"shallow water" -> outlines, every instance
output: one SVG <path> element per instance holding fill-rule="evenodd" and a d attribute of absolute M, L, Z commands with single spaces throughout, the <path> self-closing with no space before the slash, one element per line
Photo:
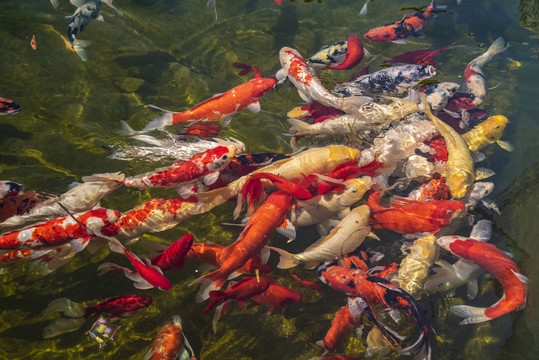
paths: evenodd
<path fill-rule="evenodd" d="M 282 7 L 269 0 L 217 0 L 218 21 L 204 0 L 118 0 L 113 3 L 125 14 L 122 18 L 104 4 L 100 8 L 106 22 L 92 21 L 77 38 L 93 40 L 87 51 L 87 63 L 66 48 L 60 36 L 66 34 L 67 18 L 76 9 L 66 0 L 55 11 L 47 0 L 1 0 L 0 5 L 0 96 L 15 100 L 24 110 L 16 115 L 0 117 L 0 177 L 24 184 L 26 189 L 61 194 L 73 182 L 93 173 L 121 171 L 131 175 L 151 170 L 157 165 L 136 161 L 129 162 L 109 159 L 115 148 L 136 142 L 117 134 L 122 119 L 138 130 L 160 113 L 145 106 L 151 104 L 173 110 L 183 110 L 250 79 L 250 75 L 241 78 L 230 64 L 237 62 L 258 66 L 267 77 L 279 69 L 278 51 L 288 45 L 305 55 L 314 53 L 323 45 L 346 39 L 351 34 L 361 35 L 369 29 L 403 17 L 402 7 L 422 6 L 428 2 L 378 0 L 370 3 L 368 17 L 357 17 L 363 1 L 330 0 L 305 2 L 284 0 Z M 433 295 L 423 300 L 436 334 L 431 337 L 434 359 L 512 359 L 536 359 L 539 355 L 537 299 L 539 286 L 538 243 L 539 228 L 535 219 L 539 201 L 537 179 L 539 159 L 537 113 L 539 70 L 538 2 L 501 0 L 478 1 L 464 0 L 459 7 L 454 0 L 443 1 L 449 9 L 427 24 L 424 38 L 411 38 L 408 45 L 363 42 L 370 52 L 388 58 L 416 49 L 437 48 L 453 43 L 473 46 L 473 50 L 451 50 L 438 57 L 437 79 L 460 82 L 465 65 L 500 35 L 512 46 L 486 66 L 485 73 L 491 90 L 481 107 L 491 114 L 502 114 L 511 119 L 502 138 L 515 146 L 511 154 L 494 145 L 487 149 L 487 160 L 481 165 L 496 170 L 494 193 L 490 196 L 500 205 L 501 216 L 485 208 L 477 209 L 477 218 L 493 219 L 495 231 L 491 242 L 513 255 L 522 272 L 530 278 L 527 309 L 482 324 L 462 326 L 447 310 L 450 305 L 464 302 L 465 290 L 459 289 L 454 296 Z M 304 302 L 260 320 L 261 309 L 235 310 L 220 321 L 215 335 L 211 328 L 211 315 L 199 316 L 205 305 L 194 303 L 195 288 L 186 286 L 198 276 L 196 264 L 189 263 L 180 271 L 166 274 L 174 285 L 171 291 L 143 290 L 155 298 L 152 306 L 120 321 L 121 329 L 115 342 L 102 350 L 84 333 L 92 323 L 88 322 L 80 330 L 44 341 L 41 332 L 48 322 L 38 316 L 50 301 L 61 296 L 92 305 L 105 298 L 138 292 L 121 273 L 98 277 L 96 267 L 106 260 L 125 264 L 123 257 L 102 250 L 96 254 L 80 253 L 68 264 L 44 277 L 32 272 L 29 264 L 13 267 L 0 277 L 0 359 L 119 359 L 142 358 L 165 319 L 177 313 L 182 317 L 185 332 L 199 359 L 308 359 L 322 354 L 315 342 L 323 337 L 336 310 L 344 303 L 343 297 L 328 289 L 322 294 L 303 288 Z M 240 112 L 220 134 L 221 138 L 232 136 L 246 143 L 248 152 L 290 152 L 289 138 L 281 134 L 287 131 L 286 112 L 302 101 L 294 88 L 285 88 L 263 96 L 261 113 Z M 227 204 L 159 234 L 143 236 L 142 240 L 170 243 L 189 231 L 197 240 L 231 244 L 242 229 L 220 225 L 231 220 L 233 204 Z M 121 189 L 102 200 L 102 206 L 124 211 L 156 196 L 174 196 L 174 191 L 141 191 Z M 485 275 L 480 283 L 480 296 L 470 304 L 486 307 L 500 297 L 503 291 L 496 281 Z M 339 349 L 351 355 L 363 355 L 366 330 L 361 339 L 350 337 Z M 397 236 L 380 231 L 384 247 L 391 251 L 384 261 L 398 260 Z M 322 72 L 322 79 L 328 84 L 345 80 L 358 69 L 344 72 Z M 283 285 L 299 288 L 284 271 L 276 271 L 274 277 Z M 314 281 L 313 272 L 297 268 L 295 274 Z M 30 49 L 31 33 L 36 32 L 37 51 Z M 283 239 L 275 234 L 269 242 L 282 246 Z M 468 235 L 470 228 L 462 228 L 458 234 Z"/>

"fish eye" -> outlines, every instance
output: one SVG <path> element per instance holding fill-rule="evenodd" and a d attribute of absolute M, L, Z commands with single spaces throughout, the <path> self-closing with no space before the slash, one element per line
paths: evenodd
<path fill-rule="evenodd" d="M 499 129 L 500 127 L 500 125 L 496 125 L 495 128 L 495 129 Z"/>
<path fill-rule="evenodd" d="M 356 193 L 357 191 L 357 189 L 353 188 L 350 190 L 352 193 Z"/>
<path fill-rule="evenodd" d="M 223 155 L 222 158 L 222 160 L 225 160 L 229 157 L 227 155 Z"/>
<path fill-rule="evenodd" d="M 452 215 L 453 213 L 453 211 L 451 210 L 447 210 L 446 213 L 448 215 Z"/>

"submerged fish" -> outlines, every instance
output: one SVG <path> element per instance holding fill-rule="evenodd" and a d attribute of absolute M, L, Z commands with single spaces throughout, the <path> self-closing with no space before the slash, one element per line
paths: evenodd
<path fill-rule="evenodd" d="M 195 359 L 193 351 L 182 329 L 182 322 L 180 316 L 175 315 L 165 323 L 156 336 L 150 349 L 143 358 L 143 360 L 166 360 L 183 359 L 181 360 Z"/>
<path fill-rule="evenodd" d="M 9 99 L 4 98 L 0 97 L 0 115 L 10 115 L 15 114 L 21 111 L 22 110 L 20 105 Z"/>
<path fill-rule="evenodd" d="M 103 17 L 99 14 L 100 6 L 100 0 L 70 0 L 73 5 L 77 6 L 77 8 L 69 20 L 67 28 L 67 36 L 75 51 L 83 61 L 87 60 L 85 49 L 89 43 L 76 40 L 76 35 L 85 29 L 92 19 L 103 21 Z"/>

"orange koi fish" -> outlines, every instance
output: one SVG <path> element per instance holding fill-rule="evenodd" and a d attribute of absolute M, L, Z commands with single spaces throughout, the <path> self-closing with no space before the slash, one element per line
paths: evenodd
<path fill-rule="evenodd" d="M 0 236 L 0 249 L 32 249 L 32 250 L 45 248 L 44 251 L 48 251 L 52 247 L 64 244 L 69 242 L 71 244 L 73 251 L 78 252 L 84 249 L 88 244 L 91 238 L 100 234 L 102 228 L 117 221 L 120 216 L 119 211 L 100 208 L 82 213 L 76 213 L 72 215 L 68 215 L 17 230 L 9 232 Z"/>
<path fill-rule="evenodd" d="M 321 286 L 313 282 L 302 279 L 296 275 L 292 273 L 289 272 L 290 276 L 294 279 L 301 283 L 305 288 L 307 288 L 321 292 L 323 292 L 323 290 Z"/>
<path fill-rule="evenodd" d="M 459 201 L 445 200 L 423 201 L 411 200 L 403 198 L 395 198 L 389 208 L 385 208 L 380 205 L 381 194 L 377 192 L 371 192 L 368 201 L 368 205 L 371 209 L 371 218 L 374 229 L 386 229 L 402 233 L 412 233 L 425 232 L 436 233 L 443 227 L 449 225 L 452 219 L 466 210 L 464 203 Z"/>
<path fill-rule="evenodd" d="M 474 307 L 465 305 L 459 305 L 451 307 L 450 311 L 455 314 L 464 318 L 459 324 L 477 323 L 491 320 L 516 310 L 521 310 L 526 306 L 527 288 L 528 280 L 510 257 L 494 245 L 486 242 L 459 236 L 445 236 L 438 239 L 437 241 L 440 246 L 463 259 L 469 260 L 478 265 L 490 273 L 502 284 L 504 291 L 502 298 L 495 304 L 487 308 Z"/>
<path fill-rule="evenodd" d="M 174 315 L 171 319 L 167 321 L 157 334 L 154 340 L 151 348 L 146 354 L 143 359 L 144 360 L 184 359 L 185 360 L 189 359 L 196 360 L 194 353 L 187 339 L 184 334 L 182 327 L 182 322 L 180 316 Z"/>
<path fill-rule="evenodd" d="M 202 315 L 204 315 L 211 311 L 220 301 L 234 300 L 241 303 L 265 291 L 274 281 L 274 280 L 264 277 L 246 277 L 234 284 L 226 290 L 222 291 L 210 291 L 209 294 L 210 302 L 204 310 L 203 309 Z"/>
<path fill-rule="evenodd" d="M 33 50 L 37 50 L 37 46 L 35 33 L 34 31 L 32 39 L 30 43 L 31 47 Z"/>
<path fill-rule="evenodd" d="M 447 6 L 443 5 L 443 6 L 436 5 L 435 1 L 433 0 L 431 4 L 424 10 L 405 16 L 402 20 L 369 30 L 364 36 L 368 40 L 375 41 L 392 42 L 402 44 L 407 44 L 406 38 L 410 36 L 418 36 L 420 31 L 424 28 L 426 22 L 432 18 L 436 11 L 445 9 Z"/>
<path fill-rule="evenodd" d="M 135 269 L 135 274 L 129 269 L 118 266 L 116 267 L 123 270 L 127 278 L 134 281 L 134 286 L 139 289 L 149 289 L 155 287 L 162 290 L 171 290 L 171 283 L 163 274 L 162 270 L 155 265 L 153 265 L 149 259 L 145 259 L 147 263 L 143 263 L 140 258 L 123 247 L 119 241 L 113 238 L 108 238 L 110 249 L 115 252 L 124 253 Z M 105 267 L 101 266 L 97 268 L 100 270 Z M 107 268 L 110 265 L 106 263 L 104 264 Z"/>
<path fill-rule="evenodd" d="M 285 220 L 285 216 L 287 212 L 292 205 L 292 200 L 291 196 L 281 191 L 278 191 L 271 194 L 267 199 L 255 212 L 249 219 L 245 228 L 238 238 L 226 251 L 223 255 L 223 260 L 219 269 L 200 278 L 191 283 L 190 285 L 200 283 L 204 284 L 200 294 L 200 299 L 207 299 L 210 290 L 220 289 L 224 284 L 230 275 L 240 268 L 250 259 L 261 251 L 267 243 L 270 234 Z"/>
<path fill-rule="evenodd" d="M 255 78 L 245 83 L 241 84 L 222 94 L 217 94 L 213 97 L 186 111 L 182 112 L 166 112 L 160 117 L 154 119 L 147 124 L 143 131 L 147 131 L 164 128 L 166 126 L 177 124 L 190 121 L 214 121 L 223 120 L 225 125 L 229 123 L 233 115 L 246 108 L 255 113 L 260 111 L 260 104 L 258 99 L 275 86 L 275 79 L 269 78 L 263 78 L 261 72 L 256 67 L 251 67 L 255 74 Z"/>
<path fill-rule="evenodd" d="M 338 344 L 342 338 L 352 331 L 358 324 L 359 320 L 359 316 L 353 316 L 350 312 L 349 306 L 345 305 L 338 310 L 335 314 L 334 318 L 331 322 L 331 327 L 327 332 L 323 340 L 317 341 L 316 345 L 323 347 L 325 351 L 322 357 L 326 354 L 333 351 L 337 348 Z"/>

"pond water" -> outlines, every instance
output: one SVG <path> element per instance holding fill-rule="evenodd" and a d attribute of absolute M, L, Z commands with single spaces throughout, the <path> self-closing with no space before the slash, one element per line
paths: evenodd
<path fill-rule="evenodd" d="M 389 58 L 417 49 L 438 48 L 453 43 L 471 47 L 445 52 L 438 59 L 436 80 L 461 82 L 465 66 L 500 35 L 512 45 L 484 68 L 490 89 L 481 109 L 510 118 L 503 138 L 514 145 L 514 151 L 508 153 L 495 145 L 487 148 L 485 166 L 496 171 L 494 193 L 489 197 L 498 203 L 501 215 L 486 208 L 477 209 L 477 217 L 494 221 L 494 235 L 490 241 L 511 255 L 530 281 L 527 308 L 483 324 L 459 326 L 459 319 L 448 312 L 449 306 L 465 301 L 465 290 L 459 288 L 456 293 L 422 297 L 435 332 L 430 339 L 434 359 L 539 359 L 538 318 L 539 263 L 534 259 L 539 252 L 537 215 L 539 200 L 537 180 L 539 152 L 537 113 L 539 70 L 539 4 L 535 1 L 485 0 L 439 1 L 449 8 L 426 25 L 423 38 L 410 38 L 407 45 L 364 41 L 362 35 L 370 29 L 404 17 L 405 8 L 429 5 L 425 2 L 380 0 L 370 2 L 368 16 L 357 16 L 364 2 L 355 0 L 283 1 L 281 7 L 270 0 L 217 0 L 217 19 L 204 0 L 118 0 L 113 3 L 125 14 L 121 17 L 103 3 L 100 7 L 105 22 L 92 21 L 76 38 L 90 40 L 86 63 L 67 49 L 61 37 L 66 35 L 67 19 L 75 9 L 67 0 L 60 0 L 57 10 L 46 0 L 1 0 L 0 5 L 0 96 L 16 101 L 24 109 L 18 114 L 0 117 L 0 177 L 24 184 L 26 189 L 55 194 L 64 193 L 70 184 L 90 174 L 121 171 L 132 176 L 165 165 L 111 159 L 114 150 L 137 142 L 119 134 L 121 119 L 137 130 L 160 113 L 146 104 L 181 111 L 250 79 L 250 75 L 241 77 L 231 63 L 238 62 L 258 67 L 268 77 L 280 68 L 278 55 L 281 47 L 289 45 L 308 57 L 324 46 L 357 34 L 371 54 Z M 303 302 L 261 319 L 262 309 L 235 309 L 219 322 L 217 333 L 213 334 L 210 315 L 200 316 L 206 304 L 195 304 L 196 287 L 186 286 L 198 276 L 198 265 L 190 262 L 180 271 L 166 273 L 173 284 L 171 291 L 138 290 L 120 273 L 97 277 L 97 266 L 107 260 L 127 264 L 122 256 L 103 250 L 96 253 L 80 252 L 66 265 L 46 276 L 41 276 L 27 263 L 11 268 L 0 276 L 0 359 L 142 359 L 164 321 L 176 313 L 182 317 L 185 334 L 199 359 L 310 359 L 323 353 L 315 343 L 323 337 L 336 310 L 344 304 L 342 295 L 326 287 L 323 294 L 303 288 Z M 39 317 L 49 302 L 61 296 L 91 305 L 109 297 L 139 292 L 155 297 L 153 305 L 119 321 L 121 328 L 115 341 L 101 350 L 85 333 L 90 327 L 90 321 L 77 331 L 44 341 L 41 333 L 49 321 Z M 260 101 L 262 109 L 257 115 L 243 110 L 218 136 L 236 138 L 244 142 L 248 152 L 290 152 L 286 112 L 302 102 L 294 87 L 267 93 Z M 232 244 L 242 229 L 221 224 L 232 221 L 233 204 L 226 204 L 164 232 L 144 236 L 142 240 L 169 243 L 190 231 L 196 240 Z M 103 207 L 126 211 L 156 196 L 174 196 L 175 191 L 141 191 L 122 188 L 101 201 Z M 488 275 L 481 278 L 479 296 L 470 305 L 487 306 L 503 295 L 501 285 Z M 350 335 L 339 347 L 340 352 L 363 357 L 368 326 L 360 339 Z M 387 261 L 401 258 L 395 234 L 380 232 L 383 247 L 388 250 Z M 323 70 L 321 76 L 326 85 L 346 80 L 358 69 L 340 72 Z M 273 276 L 281 284 L 299 289 L 286 272 L 277 270 Z M 293 272 L 315 282 L 315 272 L 297 268 Z M 280 246 L 284 239 L 274 234 L 269 242 Z M 37 51 L 29 45 L 35 32 Z M 459 229 L 459 234 L 468 235 L 470 227 Z M 138 254 L 144 250 L 136 244 L 133 250 Z"/>

